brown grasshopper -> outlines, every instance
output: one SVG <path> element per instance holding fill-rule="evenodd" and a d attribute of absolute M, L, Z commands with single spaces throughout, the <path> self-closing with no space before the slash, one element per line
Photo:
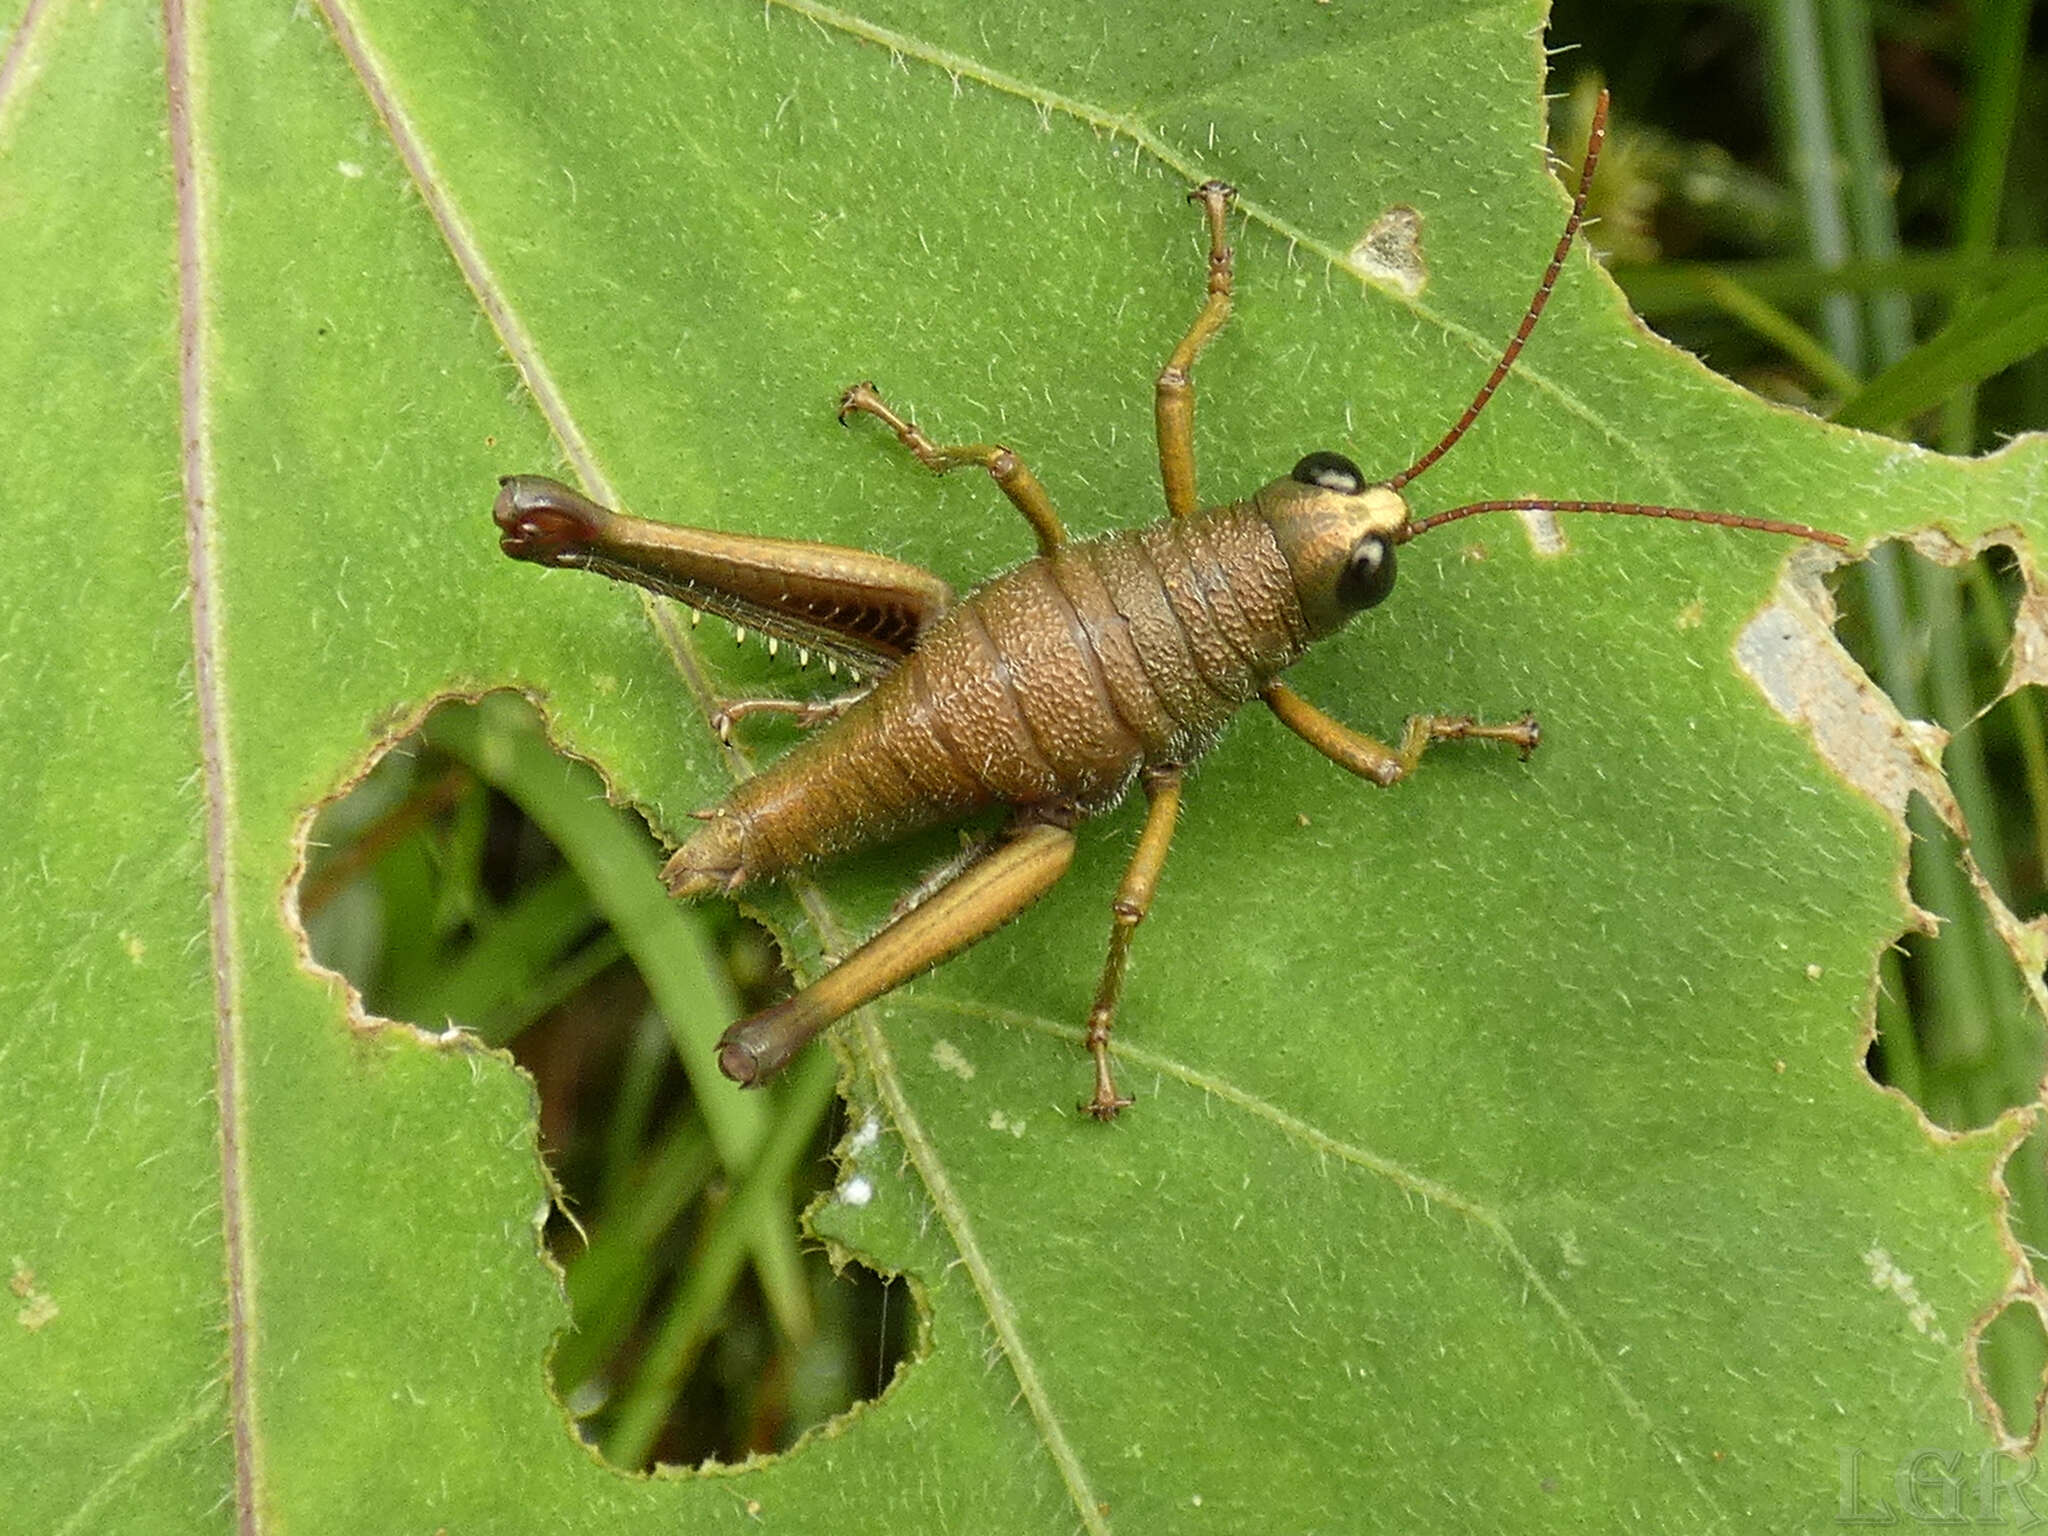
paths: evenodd
<path fill-rule="evenodd" d="M 723 892 L 1000 804 L 1012 808 L 1007 825 L 945 869 L 871 939 L 796 995 L 730 1027 L 720 1041 L 720 1070 L 743 1086 L 761 1083 L 824 1027 L 993 932 L 1047 892 L 1070 866 L 1077 823 L 1114 808 L 1137 782 L 1149 802 L 1142 835 L 1114 902 L 1108 952 L 1085 1032 L 1095 1071 L 1087 1113 L 1107 1121 L 1132 1102 L 1117 1089 L 1108 1045 L 1132 935 L 1149 910 L 1178 815 L 1184 777 L 1242 705 L 1261 697 L 1283 723 L 1340 766 L 1384 787 L 1401 781 L 1433 742 L 1459 740 L 1505 742 L 1527 757 L 1540 741 L 1535 719 L 1486 725 L 1464 715 L 1413 715 L 1394 748 L 1339 724 L 1278 679 L 1310 647 L 1389 595 L 1398 545 L 1465 516 L 1517 509 L 1655 516 L 1848 544 L 1841 536 L 1797 524 L 1668 506 L 1541 499 L 1476 502 L 1415 519 L 1400 492 L 1463 437 L 1494 394 L 1537 325 L 1581 222 L 1606 126 L 1602 95 L 1568 222 L 1520 326 L 1484 385 L 1442 440 L 1404 471 L 1372 483 L 1344 456 L 1318 451 L 1247 500 L 1204 509 L 1194 489 L 1191 368 L 1230 315 L 1234 264 L 1225 229 L 1233 189 L 1213 180 L 1189 194 L 1206 212 L 1209 246 L 1206 303 L 1156 379 L 1156 431 L 1168 519 L 1148 527 L 1070 541 L 1041 484 L 1007 446 L 938 446 L 862 382 L 841 396 L 838 416 L 874 415 L 931 471 L 982 466 L 1037 534 L 1039 554 L 960 598 L 936 575 L 873 553 L 815 543 L 695 530 L 618 515 L 545 477 L 507 477 L 493 510 L 508 556 L 632 581 L 872 676 L 870 690 L 827 701 L 739 699 L 718 712 L 720 732 L 750 712 L 783 712 L 808 725 L 830 723 L 712 807 L 662 872 L 671 891 L 684 899 Z"/>

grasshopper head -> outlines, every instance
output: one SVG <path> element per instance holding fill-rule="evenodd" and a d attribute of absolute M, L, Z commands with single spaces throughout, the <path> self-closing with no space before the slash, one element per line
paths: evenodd
<path fill-rule="evenodd" d="M 1410 512 L 1400 493 L 1387 484 L 1367 484 L 1357 466 L 1339 454 L 1318 451 L 1301 459 L 1288 477 L 1273 482 L 1256 494 L 1254 505 L 1270 526 L 1290 569 L 1301 608 L 1315 639 L 1334 633 L 1358 613 L 1381 602 L 1391 590 L 1396 572 L 1395 545 L 1406 539 Z"/>

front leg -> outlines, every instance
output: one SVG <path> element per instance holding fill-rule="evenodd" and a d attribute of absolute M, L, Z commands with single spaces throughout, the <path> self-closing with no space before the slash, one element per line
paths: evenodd
<path fill-rule="evenodd" d="M 1011 449 L 999 444 L 938 445 L 913 423 L 897 413 L 882 400 L 872 382 L 861 382 L 843 392 L 837 416 L 843 426 L 849 413 L 869 413 L 890 427 L 904 447 L 937 475 L 956 468 L 978 466 L 986 469 L 1001 490 L 1031 525 L 1043 554 L 1050 554 L 1061 548 L 1066 536 L 1061 522 L 1042 485 Z"/>
<path fill-rule="evenodd" d="M 1424 751 L 1437 741 L 1486 740 L 1514 746 L 1525 761 L 1541 742 L 1540 729 L 1532 714 L 1518 721 L 1499 725 L 1484 724 L 1469 716 L 1417 715 L 1407 719 L 1399 748 L 1392 748 L 1333 719 L 1282 683 L 1273 682 L 1261 694 L 1280 721 L 1336 764 L 1385 788 L 1399 782 L 1415 769 Z"/>

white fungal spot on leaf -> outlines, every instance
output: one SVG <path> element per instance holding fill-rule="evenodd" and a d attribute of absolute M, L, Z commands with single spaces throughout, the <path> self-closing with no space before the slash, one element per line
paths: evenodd
<path fill-rule="evenodd" d="M 1555 556 L 1563 553 L 1568 546 L 1555 514 L 1546 508 L 1520 509 L 1515 514 L 1522 523 L 1535 553 L 1542 556 Z"/>
<path fill-rule="evenodd" d="M 1886 1250 L 1875 1245 L 1863 1254 L 1873 1286 L 1895 1295 L 1906 1308 L 1909 1321 L 1918 1332 L 1937 1342 L 1946 1342 L 1946 1335 L 1938 1325 L 1933 1308 L 1920 1295 L 1913 1277 L 1899 1268 Z"/>
<path fill-rule="evenodd" d="M 931 1047 L 931 1057 L 935 1063 L 964 1082 L 972 1080 L 976 1073 L 976 1068 L 950 1040 L 941 1038 Z"/>

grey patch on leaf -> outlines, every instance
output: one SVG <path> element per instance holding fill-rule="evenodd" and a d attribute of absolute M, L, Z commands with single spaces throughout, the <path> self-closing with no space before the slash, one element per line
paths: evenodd
<path fill-rule="evenodd" d="M 1422 214 L 1411 206 L 1397 203 L 1381 213 L 1346 253 L 1345 261 L 1359 276 L 1394 289 L 1410 299 L 1420 294 L 1427 285 L 1428 271 L 1421 249 Z"/>
<path fill-rule="evenodd" d="M 1555 513 L 1546 508 L 1520 509 L 1514 515 L 1521 521 L 1534 553 L 1540 556 L 1551 557 L 1563 554 L 1569 546 Z"/>
<path fill-rule="evenodd" d="M 23 1304 L 17 1309 L 16 1322 L 24 1331 L 37 1333 L 60 1315 L 60 1310 L 50 1293 L 39 1285 L 33 1269 L 20 1257 L 12 1257 L 9 1290 Z"/>
<path fill-rule="evenodd" d="M 1951 568 L 1970 562 L 1994 546 L 2011 550 L 2019 562 L 2024 587 L 2016 608 L 2009 674 L 1994 703 L 2025 687 L 2048 684 L 2048 595 L 2041 590 L 2024 534 L 2013 528 L 1992 531 L 1966 546 L 1937 529 L 1925 528 L 1903 536 L 1903 541 L 1925 559 Z M 1940 816 L 1962 843 L 1962 866 L 1997 935 L 2012 956 L 2021 979 L 2037 1011 L 2048 1017 L 2048 915 L 2023 920 L 2007 905 L 1975 860 L 1968 828 L 1940 773 L 1940 751 L 1948 739 L 1937 727 L 1920 721 L 1906 724 L 1938 741 L 1930 762 L 1944 793 L 1940 799 L 1923 789 Z"/>
<path fill-rule="evenodd" d="M 1810 729 L 1819 754 L 1837 773 L 1903 824 L 1908 800 L 1915 791 L 1923 795 L 1946 824 L 1963 836 L 1962 818 L 1939 765 L 1949 735 L 1938 726 L 1904 718 L 1887 695 L 1841 647 L 1833 631 L 1834 604 L 1818 580 L 1820 560 L 1804 551 L 1796 555 L 1772 603 L 1756 616 L 1737 638 L 1735 659 L 1783 718 Z"/>
<path fill-rule="evenodd" d="M 2008 551 L 2016 560 L 2022 579 L 2022 588 L 2014 614 L 2008 675 L 1998 697 L 2000 701 L 2028 686 L 2048 686 L 2048 592 L 2042 591 L 2028 541 L 2022 532 L 2010 528 L 1987 533 L 1971 550 L 1950 554 L 1957 546 L 1943 539 L 1943 551 L 1929 550 L 1916 543 L 1921 552 L 1945 563 L 1956 563 L 1995 547 Z"/>
<path fill-rule="evenodd" d="M 1894 1296 L 1905 1309 L 1911 1326 L 1919 1333 L 1939 1343 L 1947 1343 L 1947 1335 L 1939 1325 L 1934 1308 L 1922 1297 L 1914 1277 L 1898 1265 L 1890 1253 L 1881 1246 L 1873 1244 L 1863 1255 L 1873 1287 Z"/>
<path fill-rule="evenodd" d="M 1987 533 L 1967 548 L 1937 531 L 1922 531 L 1908 540 L 1921 555 L 1946 565 L 1963 564 L 1995 547 L 2009 550 L 2018 562 L 2023 587 L 2014 614 L 2008 674 L 1996 698 L 1985 705 L 1978 719 L 1998 702 L 2027 687 L 2048 685 L 2048 593 L 2041 589 L 2027 539 L 2019 529 L 2005 528 Z M 2013 957 L 2036 1008 L 2048 1017 L 2048 914 L 2025 920 L 2012 911 L 1982 872 L 1964 834 L 1964 868 L 1999 937 Z"/>
<path fill-rule="evenodd" d="M 1983 873 L 1972 852 L 1966 844 L 1962 860 L 1963 867 L 1990 920 L 1993 930 L 2014 958 L 2020 978 L 2039 1013 L 2048 1018 L 2048 940 L 2048 915 L 2024 920 L 2011 910 Z"/>
<path fill-rule="evenodd" d="M 2035 684 L 2048 686 L 2048 595 L 2035 588 L 2030 568 L 2026 573 L 2027 584 L 2015 613 L 2009 677 L 2002 697 L 2024 686 Z"/>
<path fill-rule="evenodd" d="M 1907 801 L 1918 792 L 1962 844 L 1962 866 L 1992 925 L 2013 959 L 2036 1009 L 2048 1016 L 2048 917 L 2026 920 L 2014 913 L 1983 874 L 1970 848 L 1970 833 L 1941 766 L 1950 735 L 1936 724 L 1904 718 L 1888 695 L 1844 651 L 1834 635 L 1835 607 L 1817 578 L 1828 557 L 1814 550 L 1796 553 L 1772 604 L 1755 617 L 1737 640 L 1735 658 L 1782 717 L 1809 728 L 1820 756 L 1843 778 L 1890 814 L 1904 836 Z M 2026 590 L 2015 635 L 2013 674 L 2005 691 L 2024 685 L 2022 663 L 2048 657 L 2042 629 L 2043 601 L 2026 566 Z M 1951 566 L 1973 558 L 1978 553 L 1930 528 L 1906 539 L 1924 557 Z M 1916 925 L 1933 933 L 1940 919 L 1915 907 Z M 1990 538 L 1984 543 L 2011 543 L 2011 538 Z"/>

